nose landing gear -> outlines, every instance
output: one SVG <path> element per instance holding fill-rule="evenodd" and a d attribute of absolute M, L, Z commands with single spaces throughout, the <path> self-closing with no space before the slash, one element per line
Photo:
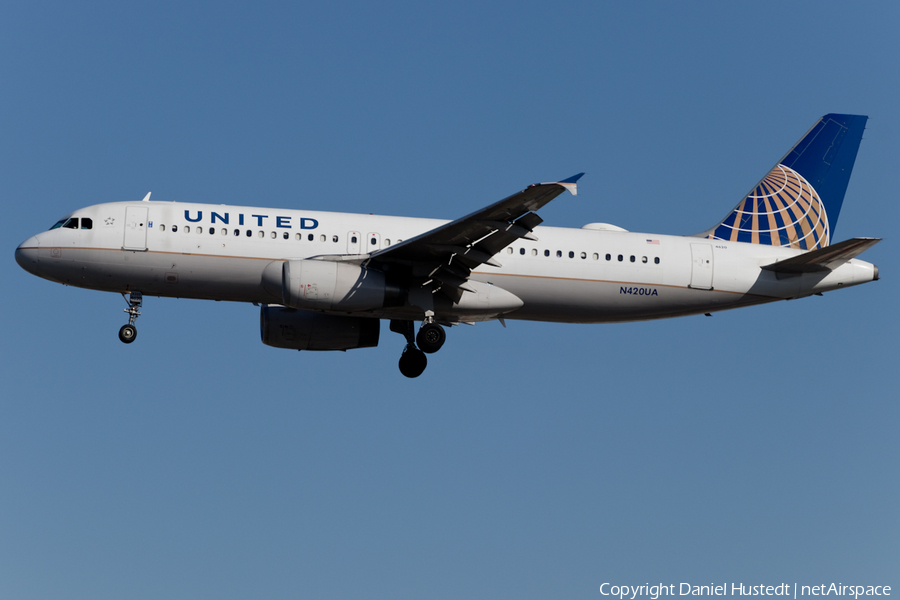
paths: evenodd
<path fill-rule="evenodd" d="M 142 293 L 137 291 L 132 291 L 127 296 L 123 293 L 123 297 L 130 306 L 123 311 L 129 314 L 129 322 L 121 327 L 118 334 L 119 338 L 123 343 L 130 344 L 136 339 L 137 331 L 134 324 L 138 316 L 140 316 L 140 308 L 142 304 Z"/>

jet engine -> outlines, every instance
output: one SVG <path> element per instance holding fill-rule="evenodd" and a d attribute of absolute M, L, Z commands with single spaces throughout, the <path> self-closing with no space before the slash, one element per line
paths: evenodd
<path fill-rule="evenodd" d="M 272 263 L 265 270 L 263 278 L 266 289 L 279 292 L 284 305 L 295 308 L 331 311 L 353 311 L 378 309 L 388 306 L 402 305 L 405 300 L 403 290 L 386 282 L 384 272 L 351 263 L 319 260 L 305 260 L 301 259 Z"/>
<path fill-rule="evenodd" d="M 275 305 L 262 305 L 260 315 L 260 330 L 262 342 L 267 345 L 279 348 L 302 350 L 324 351 L 329 350 L 344 350 L 377 346 L 380 332 L 380 320 L 372 318 L 327 315 Z"/>

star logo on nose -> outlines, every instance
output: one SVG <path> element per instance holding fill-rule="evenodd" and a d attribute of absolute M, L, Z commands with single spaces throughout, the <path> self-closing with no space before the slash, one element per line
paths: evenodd
<path fill-rule="evenodd" d="M 105 219 L 105 224 L 108 225 L 113 225 L 115 220 L 114 218 L 110 217 Z"/>

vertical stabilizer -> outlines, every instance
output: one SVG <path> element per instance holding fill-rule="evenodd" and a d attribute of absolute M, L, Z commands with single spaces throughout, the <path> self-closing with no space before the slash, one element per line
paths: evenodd
<path fill-rule="evenodd" d="M 699 235 L 708 238 L 797 248 L 811 250 L 828 246 L 838 218 L 867 119 L 867 116 L 828 114 L 821 118 L 803 137 L 738 204 L 732 212 L 715 227 Z"/>

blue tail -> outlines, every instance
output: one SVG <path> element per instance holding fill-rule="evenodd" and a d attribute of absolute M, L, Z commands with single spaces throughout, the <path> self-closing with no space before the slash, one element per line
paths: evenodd
<path fill-rule="evenodd" d="M 828 246 L 838 218 L 867 119 L 867 116 L 828 114 L 821 118 L 735 208 L 728 216 L 715 227 L 699 235 L 708 238 L 797 248 L 811 250 Z"/>

